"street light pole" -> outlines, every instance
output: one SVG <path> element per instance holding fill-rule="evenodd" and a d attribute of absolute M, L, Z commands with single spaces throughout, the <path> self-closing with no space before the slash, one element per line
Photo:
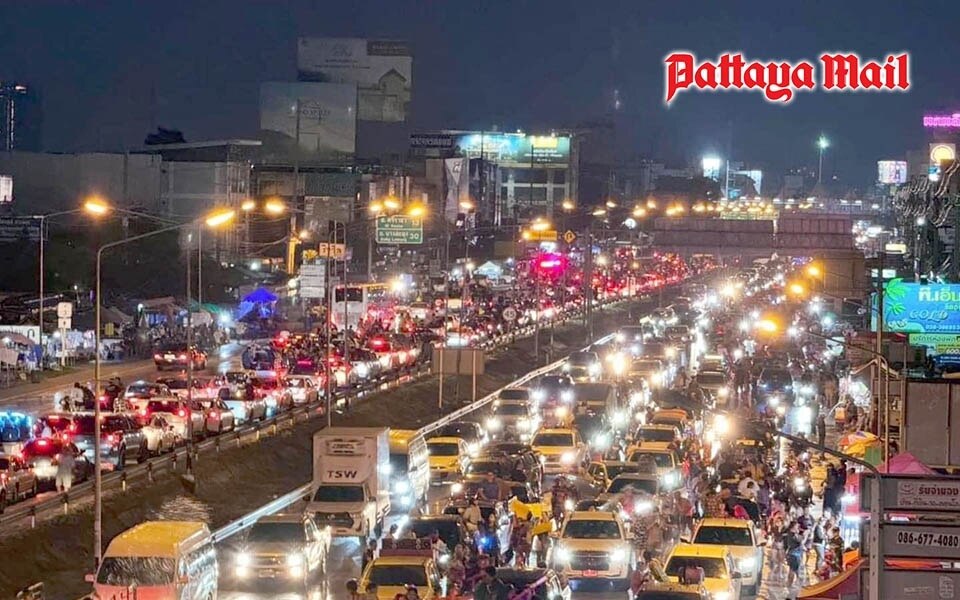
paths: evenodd
<path fill-rule="evenodd" d="M 829 142 L 826 137 L 821 134 L 817 141 L 819 159 L 818 160 L 818 181 L 817 179 L 818 187 L 822 182 L 822 170 L 823 154 L 825 149 L 829 146 Z"/>
<path fill-rule="evenodd" d="M 915 223 L 914 263 L 914 269 L 915 283 L 919 283 L 922 268 L 921 251 L 921 232 L 926 223 L 925 216 L 921 215 L 916 218 Z M 880 276 L 882 277 L 882 272 Z"/>

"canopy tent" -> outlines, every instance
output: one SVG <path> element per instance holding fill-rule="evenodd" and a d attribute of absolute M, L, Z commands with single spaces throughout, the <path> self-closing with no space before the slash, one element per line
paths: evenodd
<path fill-rule="evenodd" d="M 101 323 L 108 323 L 121 324 L 130 323 L 134 320 L 132 317 L 124 313 L 115 307 L 106 307 L 101 309 Z"/>
<path fill-rule="evenodd" d="M 277 296 L 266 289 L 261 287 L 246 295 L 242 300 L 242 302 L 257 303 L 270 303 L 275 302 L 279 299 Z"/>
<path fill-rule="evenodd" d="M 889 474 L 926 475 L 937 474 L 934 470 L 928 467 L 908 451 L 890 458 L 886 463 L 882 463 L 877 468 L 880 473 Z M 847 478 L 844 493 L 859 498 L 860 484 L 860 473 L 852 473 Z M 844 505 L 844 513 L 849 514 L 860 514 L 859 502 L 851 502 Z"/>

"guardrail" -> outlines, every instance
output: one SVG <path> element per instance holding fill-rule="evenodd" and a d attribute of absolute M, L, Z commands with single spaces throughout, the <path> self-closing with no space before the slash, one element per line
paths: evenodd
<path fill-rule="evenodd" d="M 325 399 L 316 403 L 298 406 L 257 423 L 248 425 L 194 443 L 194 460 L 210 452 L 217 452 L 232 445 L 240 446 L 249 441 L 258 441 L 262 435 L 271 435 L 322 414 L 320 409 L 325 407 Z M 28 521 L 30 528 L 35 528 L 41 518 L 55 513 L 68 514 L 73 506 L 92 500 L 94 490 L 92 478 L 74 486 L 68 492 L 61 492 L 42 499 L 34 499 L 9 506 L 0 516 L 0 530 L 17 522 Z M 159 474 L 176 470 L 186 463 L 188 447 L 181 447 L 167 455 L 152 458 L 140 464 L 128 466 L 121 471 L 104 472 L 102 479 L 103 493 L 118 490 L 125 492 L 129 486 L 143 482 L 150 486 Z M 355 400 L 411 377 L 417 378 L 430 372 L 430 364 L 422 363 L 417 366 L 397 373 L 395 377 L 370 382 L 358 387 L 339 391 L 333 397 L 334 402 Z M 534 326 L 528 325 L 489 339 L 481 346 L 488 349 L 500 347 L 533 334 Z M 453 413 L 462 416 L 489 402 L 492 398 L 488 396 Z M 577 318 L 581 312 L 555 317 L 553 324 L 560 324 Z M 627 300 L 635 300 L 640 298 L 615 298 L 599 304 L 600 309 Z M 549 323 L 541 326 L 541 331 L 548 327 Z"/>
<path fill-rule="evenodd" d="M 262 517 L 274 514 L 301 500 L 310 493 L 312 484 L 308 482 L 224 526 L 212 533 L 214 540 L 219 543 L 251 526 Z M 531 380 L 555 370 L 563 364 L 565 358 L 534 370 L 494 391 L 480 399 L 421 428 L 416 432 L 420 435 L 425 435 L 484 407 L 496 399 L 502 390 L 521 385 Z M 602 344 L 612 339 L 613 334 L 609 334 L 599 339 L 592 344 Z"/>

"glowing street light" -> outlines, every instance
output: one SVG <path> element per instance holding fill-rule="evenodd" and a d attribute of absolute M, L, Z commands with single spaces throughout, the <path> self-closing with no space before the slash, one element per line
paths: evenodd
<path fill-rule="evenodd" d="M 811 264 L 807 267 L 806 272 L 810 277 L 815 277 L 815 278 L 823 276 L 823 270 L 819 266 Z"/>
<path fill-rule="evenodd" d="M 591 214 L 595 217 L 601 217 L 606 215 L 606 209 L 602 208 L 598 208 L 594 210 L 593 210 Z"/>
<path fill-rule="evenodd" d="M 250 212 L 256 208 L 256 204 L 255 200 L 251 199 L 247 199 L 242 202 L 240 207 L 243 212 Z"/>
<path fill-rule="evenodd" d="M 576 206 L 572 200 L 566 199 L 562 202 L 561 206 L 563 210 L 569 212 L 575 210 Z"/>
<path fill-rule="evenodd" d="M 756 322 L 756 328 L 762 332 L 770 334 L 776 333 L 779 329 L 778 324 L 774 321 L 770 319 L 764 319 Z"/>
<path fill-rule="evenodd" d="M 427 212 L 426 206 L 419 202 L 413 204 L 408 207 L 406 212 L 408 216 L 415 218 L 420 218 L 425 216 Z"/>
<path fill-rule="evenodd" d="M 615 201 L 608 199 L 605 203 L 605 207 L 612 209 L 612 208 L 616 208 L 617 205 Z"/>
<path fill-rule="evenodd" d="M 110 205 L 101 198 L 97 196 L 93 196 L 84 201 L 83 210 L 90 214 L 97 216 L 101 216 L 107 214 L 111 209 Z"/>
<path fill-rule="evenodd" d="M 802 296 L 806 293 L 806 289 L 804 285 L 798 282 L 794 282 L 789 285 L 789 291 L 793 294 L 798 296 Z"/>
<path fill-rule="evenodd" d="M 287 211 L 287 207 L 285 203 L 278 199 L 268 199 L 264 205 L 264 208 L 266 212 L 271 214 L 278 215 L 285 213 Z"/>
<path fill-rule="evenodd" d="M 368 207 L 368 211 L 372 214 L 377 215 L 384 211 L 384 206 L 382 202 L 376 201 L 371 203 Z"/>
<path fill-rule="evenodd" d="M 386 210 L 400 210 L 401 204 L 399 200 L 392 196 L 389 196 L 383 200 L 383 205 Z"/>
<path fill-rule="evenodd" d="M 226 209 L 222 210 L 216 211 L 206 217 L 205 222 L 208 227 L 212 228 L 216 228 L 226 224 L 233 220 L 236 215 L 235 211 L 230 209 Z"/>
<path fill-rule="evenodd" d="M 551 226 L 549 222 L 541 220 L 538 220 L 531 224 L 531 229 L 538 232 L 547 231 Z"/>
<path fill-rule="evenodd" d="M 459 203 L 460 208 L 465 211 L 471 211 L 475 209 L 475 205 L 472 201 L 468 200 L 464 200 Z"/>
<path fill-rule="evenodd" d="M 818 162 L 818 186 L 822 181 L 822 163 L 824 150 L 826 150 L 830 145 L 829 140 L 825 136 L 821 134 L 817 141 L 818 153 L 819 157 Z"/>

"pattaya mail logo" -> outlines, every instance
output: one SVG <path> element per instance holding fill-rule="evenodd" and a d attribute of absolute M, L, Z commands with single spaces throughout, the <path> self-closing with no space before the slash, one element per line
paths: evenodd
<path fill-rule="evenodd" d="M 704 91 L 760 91 L 770 103 L 789 104 L 798 92 L 820 89 L 831 92 L 906 92 L 910 87 L 909 53 L 889 54 L 882 60 L 864 60 L 854 53 L 845 52 L 825 53 L 819 57 L 819 62 L 803 61 L 796 63 L 785 61 L 765 61 L 749 60 L 739 53 L 723 53 L 714 61 L 699 61 L 692 52 L 676 51 L 664 58 L 665 72 L 665 102 L 669 107 L 679 92 L 694 89 Z"/>

